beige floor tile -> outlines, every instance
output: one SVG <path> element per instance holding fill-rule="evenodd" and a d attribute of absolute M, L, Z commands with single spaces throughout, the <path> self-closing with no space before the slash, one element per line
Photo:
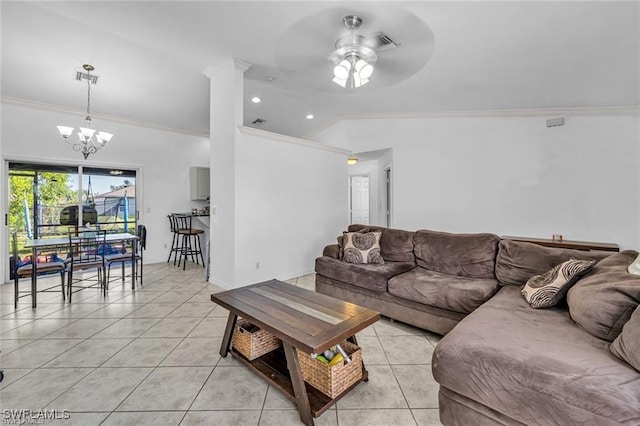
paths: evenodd
<path fill-rule="evenodd" d="M 390 336 L 413 335 L 422 335 L 423 330 L 419 329 L 407 324 L 397 321 L 392 321 L 386 318 L 382 318 L 382 319 L 376 322 L 373 326 L 378 336 Z"/>
<path fill-rule="evenodd" d="M 220 358 L 219 351 L 222 339 L 220 338 L 185 338 L 164 360 L 160 366 L 215 366 L 218 362 Z"/>
<path fill-rule="evenodd" d="M 102 365 L 105 367 L 154 367 L 160 364 L 167 355 L 179 344 L 182 339 L 178 338 L 162 338 L 144 339 L 140 338 L 135 340 Z"/>
<path fill-rule="evenodd" d="M 48 315 L 61 309 L 65 306 L 61 303 L 57 303 L 53 304 L 40 304 L 35 308 L 26 307 L 24 309 L 19 306 L 17 311 L 16 311 L 11 314 L 3 316 L 3 318 L 42 318 Z"/>
<path fill-rule="evenodd" d="M 226 326 L 227 320 L 226 318 L 217 318 L 207 317 L 190 333 L 188 337 L 223 337 Z"/>
<path fill-rule="evenodd" d="M 136 338 L 162 319 L 157 318 L 123 318 L 91 337 L 94 338 Z"/>
<path fill-rule="evenodd" d="M 37 340 L 31 343 L 13 351 L 7 355 L 3 355 L 0 359 L 0 367 L 5 368 L 37 368 L 82 342 L 82 339 L 60 339 L 56 340 L 53 339 L 49 340 Z"/>
<path fill-rule="evenodd" d="M 11 319 L 0 319 L 0 334 L 19 327 L 35 320 L 31 319 L 23 319 L 13 318 Z"/>
<path fill-rule="evenodd" d="M 72 412 L 68 413 L 69 418 L 47 419 L 41 424 L 49 425 L 72 426 L 96 426 L 100 425 L 103 420 L 108 416 L 108 413 L 94 413 Z M 63 416 L 62 412 L 59 416 Z"/>
<path fill-rule="evenodd" d="M 85 318 L 121 318 L 131 313 L 137 309 L 143 306 L 145 304 L 119 303 L 114 303 L 104 306 L 100 309 L 93 312 L 85 316 Z"/>
<path fill-rule="evenodd" d="M 0 355 L 4 356 L 17 349 L 30 343 L 35 341 L 31 339 L 13 340 L 6 340 L 0 339 Z M 1 366 L 1 360 L 0 363 Z"/>
<path fill-rule="evenodd" d="M 214 309 L 210 312 L 208 316 L 210 317 L 223 318 L 227 319 L 229 315 L 229 311 L 221 306 L 213 304 L 215 305 Z"/>
<path fill-rule="evenodd" d="M 418 426 L 441 426 L 439 419 L 439 413 L 437 408 L 433 409 L 413 409 L 412 412 Z"/>
<path fill-rule="evenodd" d="M 144 338 L 151 337 L 186 337 L 202 320 L 199 318 L 164 318 L 154 325 L 140 336 Z"/>
<path fill-rule="evenodd" d="M 67 305 L 61 309 L 46 316 L 45 318 L 82 318 L 89 314 L 105 307 L 103 304 L 87 303 L 74 303 Z"/>
<path fill-rule="evenodd" d="M 169 291 L 153 300 L 154 303 L 183 303 L 193 297 L 193 293 L 178 292 L 173 289 L 173 291 Z"/>
<path fill-rule="evenodd" d="M 398 381 L 410 408 L 414 409 L 419 408 L 438 408 L 438 395 L 439 385 L 435 381 L 431 372 L 431 365 L 392 365 L 392 369 Z"/>
<path fill-rule="evenodd" d="M 3 368 L 4 377 L 0 385 L 0 390 L 6 387 L 10 384 L 16 381 L 34 370 L 29 368 L 19 368 L 11 369 Z"/>
<path fill-rule="evenodd" d="M 68 350 L 46 364 L 44 368 L 71 367 L 98 367 L 132 341 L 132 339 L 88 339 Z"/>
<path fill-rule="evenodd" d="M 80 319 L 43 337 L 46 339 L 71 338 L 88 338 L 96 334 L 116 322 L 118 319 Z"/>
<path fill-rule="evenodd" d="M 0 335 L 0 339 L 37 339 L 74 322 L 76 319 L 68 319 L 38 319 L 4 333 Z"/>
<path fill-rule="evenodd" d="M 299 412 L 296 410 L 264 410 L 261 415 L 259 423 L 260 426 L 298 426 L 303 424 L 301 421 Z M 329 410 L 321 415 L 320 417 L 314 419 L 314 424 L 317 426 L 337 426 L 338 422 L 337 421 L 336 412 L 333 410 Z"/>
<path fill-rule="evenodd" d="M 257 426 L 261 414 L 260 410 L 245 410 L 241 411 L 189 411 L 186 415 L 181 423 L 181 426 Z"/>
<path fill-rule="evenodd" d="M 357 341 L 359 346 L 362 350 L 362 356 L 365 366 L 373 365 L 378 364 L 388 365 L 389 361 L 379 341 L 378 337 L 370 337 L 365 336 L 361 337 L 358 337 Z"/>
<path fill-rule="evenodd" d="M 134 389 L 147 377 L 152 370 L 148 368 L 97 368 L 49 404 L 46 408 L 57 409 L 68 409 L 72 411 L 113 411 L 127 396 Z"/>
<path fill-rule="evenodd" d="M 62 368 L 58 369 L 38 369 L 16 381 L 0 391 L 0 397 L 3 409 L 28 409 L 37 410 L 45 408 L 52 401 L 81 379 L 83 377 L 91 372 L 92 368 Z"/>
<path fill-rule="evenodd" d="M 416 423 L 410 410 L 406 409 L 378 409 L 376 410 L 338 410 L 338 421 L 341 426 L 386 426 L 390 425 L 399 426 L 415 426 Z"/>
<path fill-rule="evenodd" d="M 191 409 L 196 410 L 202 410 L 221 409 L 225 410 L 234 409 L 261 409 L 267 392 L 267 383 L 263 380 L 251 372 L 244 366 L 238 367 L 216 367 L 211 376 L 194 402 Z"/>
<path fill-rule="evenodd" d="M 114 412 L 110 414 L 106 421 L 102 422 L 101 426 L 120 426 L 143 425 L 167 425 L 165 426 L 179 425 L 181 420 L 186 412 L 180 411 L 157 411 L 155 412 Z"/>
<path fill-rule="evenodd" d="M 170 410 L 184 410 L 188 409 L 212 371 L 212 367 L 159 367 L 153 371 L 135 391 L 119 406 L 117 411 L 147 411 Z M 207 402 L 211 405 L 211 401 Z"/>
<path fill-rule="evenodd" d="M 369 381 L 361 383 L 353 389 L 337 403 L 338 410 L 345 409 L 358 409 L 371 408 L 375 409 L 388 408 L 408 408 L 406 401 L 392 371 L 390 366 L 377 365 L 367 366 L 369 374 Z"/>
<path fill-rule="evenodd" d="M 181 304 L 175 303 L 149 303 L 147 304 L 128 315 L 127 314 L 127 318 L 164 318 L 179 306 Z"/>
<path fill-rule="evenodd" d="M 214 309 L 215 305 L 212 303 L 193 303 L 187 302 L 180 306 L 175 310 L 168 315 L 168 318 L 203 318 L 207 316 Z"/>
<path fill-rule="evenodd" d="M 423 335 L 417 336 L 381 336 L 379 339 L 386 354 L 390 364 L 431 364 L 431 359 L 433 352 L 433 346 Z"/>
<path fill-rule="evenodd" d="M 273 386 L 269 386 L 263 408 L 271 410 L 271 409 L 282 410 L 284 409 L 289 410 L 296 409 L 295 403 L 283 395 L 280 391 L 276 390 Z"/>
<path fill-rule="evenodd" d="M 377 337 L 377 335 L 376 333 L 373 325 L 370 326 L 362 330 L 356 334 L 356 336 L 358 339 L 362 336 L 366 337 L 370 337 L 374 336 Z"/>
<path fill-rule="evenodd" d="M 146 291 L 144 292 L 140 291 L 136 291 L 136 292 L 128 295 L 114 302 L 115 303 L 126 303 L 141 304 L 148 303 L 165 293 L 162 291 Z"/>

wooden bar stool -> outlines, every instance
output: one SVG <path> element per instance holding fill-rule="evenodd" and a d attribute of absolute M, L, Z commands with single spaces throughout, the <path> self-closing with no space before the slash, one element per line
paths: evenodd
<path fill-rule="evenodd" d="M 170 214 L 166 216 L 169 218 L 170 225 L 170 229 L 173 235 L 172 238 L 172 243 L 167 263 L 171 261 L 172 254 L 174 257 L 174 266 L 177 260 L 180 249 L 180 235 L 178 232 L 179 227 L 177 221 L 176 214 Z"/>
<path fill-rule="evenodd" d="M 202 266 L 206 267 L 203 256 L 200 239 L 200 235 L 204 233 L 204 230 L 195 228 L 192 227 L 192 215 L 180 215 L 176 214 L 175 217 L 177 225 L 177 232 L 180 237 L 181 235 L 180 248 L 179 246 L 180 257 L 178 261 L 178 268 L 184 259 L 183 267 L 183 271 L 186 267 L 186 261 L 188 256 L 191 256 L 191 261 L 199 265 L 198 255 L 202 261 Z"/>

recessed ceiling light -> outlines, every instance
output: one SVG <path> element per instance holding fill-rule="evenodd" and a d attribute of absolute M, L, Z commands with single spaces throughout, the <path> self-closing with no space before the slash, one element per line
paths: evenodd
<path fill-rule="evenodd" d="M 306 117 L 306 119 L 310 120 L 314 118 L 314 115 L 312 114 L 308 114 Z"/>
<path fill-rule="evenodd" d="M 254 103 L 259 103 L 261 102 L 261 98 L 256 96 L 251 99 L 251 101 Z"/>
<path fill-rule="evenodd" d="M 266 80 L 270 82 L 274 81 L 275 79 L 276 81 L 276 78 L 272 76 L 266 76 L 265 79 Z"/>

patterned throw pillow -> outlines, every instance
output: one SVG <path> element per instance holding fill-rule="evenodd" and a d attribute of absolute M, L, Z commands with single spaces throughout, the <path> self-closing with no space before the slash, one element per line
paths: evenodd
<path fill-rule="evenodd" d="M 343 261 L 348 263 L 359 264 L 383 264 L 384 260 L 380 253 L 380 241 L 382 233 L 378 232 L 361 233 L 355 232 L 343 232 L 344 244 L 343 249 Z"/>
<path fill-rule="evenodd" d="M 550 270 L 543 274 L 534 276 L 529 279 L 523 288 L 521 292 L 532 308 L 547 308 L 555 306 L 562 298 L 573 284 L 577 281 L 579 277 L 590 271 L 595 264 L 595 260 L 581 260 L 571 259 L 554 267 Z"/>

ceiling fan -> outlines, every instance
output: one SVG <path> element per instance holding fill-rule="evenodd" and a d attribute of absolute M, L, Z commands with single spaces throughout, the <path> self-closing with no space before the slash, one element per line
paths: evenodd
<path fill-rule="evenodd" d="M 347 9 L 343 7 L 332 7 L 315 12 L 295 22 L 283 32 L 276 46 L 276 56 L 277 71 L 283 76 L 299 84 L 299 88 L 340 95 L 345 94 L 359 94 L 391 86 L 408 78 L 424 67 L 433 52 L 433 34 L 425 22 L 406 9 L 391 4 L 374 3 L 365 9 L 355 6 Z M 257 78 L 264 79 L 254 69 Z"/>
<path fill-rule="evenodd" d="M 363 23 L 362 18 L 356 15 L 348 15 L 343 17 L 343 22 L 349 33 L 338 38 L 335 44 L 336 50 L 330 55 L 329 59 L 336 64 L 333 70 L 334 75 L 333 82 L 345 88 L 354 89 L 362 86 L 368 83 L 370 78 L 374 71 L 374 66 L 378 58 L 376 48 L 381 47 L 381 43 L 385 41 L 387 45 L 392 44 L 397 47 L 400 44 L 394 42 L 387 36 L 381 37 L 382 33 L 378 33 L 375 37 L 366 37 L 356 32 Z"/>

